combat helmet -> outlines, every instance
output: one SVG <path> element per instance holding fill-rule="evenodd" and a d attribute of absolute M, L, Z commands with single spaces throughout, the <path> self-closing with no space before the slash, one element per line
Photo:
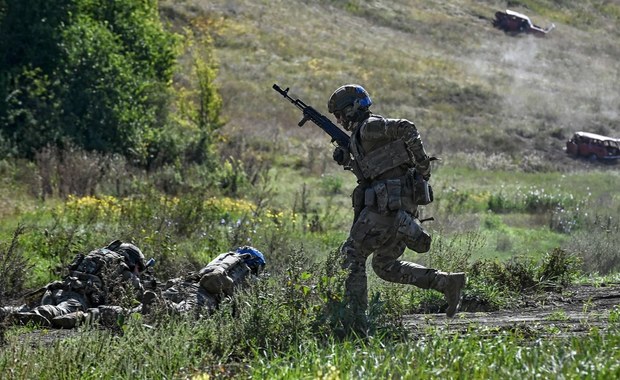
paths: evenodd
<path fill-rule="evenodd" d="M 130 269 L 134 269 L 137 265 L 138 271 L 144 271 L 146 268 L 145 257 L 140 249 L 136 246 L 134 244 L 121 242 L 120 240 L 115 240 L 109 244 L 106 248 L 124 256 L 126 262 Z"/>
<path fill-rule="evenodd" d="M 236 253 L 244 255 L 247 255 L 245 262 L 251 270 L 253 274 L 258 275 L 261 270 L 265 267 L 266 263 L 263 253 L 257 249 L 253 247 L 249 246 L 243 246 L 236 249 L 235 252 Z"/>
<path fill-rule="evenodd" d="M 353 84 L 348 84 L 338 88 L 333 92 L 328 101 L 328 111 L 333 114 L 339 119 L 344 121 L 343 126 L 348 130 L 351 126 L 351 122 L 360 121 L 367 117 L 369 113 L 368 108 L 372 105 L 372 101 L 368 93 L 361 85 Z"/>

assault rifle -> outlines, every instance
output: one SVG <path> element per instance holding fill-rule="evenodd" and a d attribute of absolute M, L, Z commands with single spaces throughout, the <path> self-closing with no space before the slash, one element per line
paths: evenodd
<path fill-rule="evenodd" d="M 300 109 L 303 111 L 303 117 L 297 126 L 302 127 L 306 122 L 310 120 L 328 134 L 332 138 L 332 142 L 336 142 L 338 146 L 345 148 L 349 148 L 350 137 L 343 131 L 335 125 L 325 116 L 312 107 L 307 105 L 299 99 L 293 99 L 288 94 L 289 88 L 283 90 L 275 83 L 272 88 Z"/>

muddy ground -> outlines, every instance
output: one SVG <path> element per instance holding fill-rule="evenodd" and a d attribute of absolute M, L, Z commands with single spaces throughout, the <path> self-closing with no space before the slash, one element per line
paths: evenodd
<path fill-rule="evenodd" d="M 593 285 L 574 285 L 560 292 L 547 292 L 539 294 L 524 295 L 519 307 L 509 310 L 486 312 L 479 312 L 467 311 L 468 307 L 474 309 L 473 304 L 464 303 L 463 310 L 451 320 L 440 314 L 417 314 L 409 315 L 404 318 L 404 325 L 421 334 L 429 327 L 437 328 L 448 331 L 467 332 L 474 328 L 477 332 L 493 334 L 502 331 L 512 331 L 521 333 L 526 336 L 539 336 L 568 337 L 586 334 L 596 328 L 603 332 L 608 331 L 611 326 L 620 326 L 620 291 L 620 284 L 608 284 Z"/>

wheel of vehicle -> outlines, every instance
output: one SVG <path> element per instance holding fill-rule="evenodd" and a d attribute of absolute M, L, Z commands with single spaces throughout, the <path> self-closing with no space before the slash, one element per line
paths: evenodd
<path fill-rule="evenodd" d="M 597 155 L 593 153 L 594 154 L 590 154 L 588 157 L 589 160 L 592 161 L 597 161 L 598 158 Z"/>

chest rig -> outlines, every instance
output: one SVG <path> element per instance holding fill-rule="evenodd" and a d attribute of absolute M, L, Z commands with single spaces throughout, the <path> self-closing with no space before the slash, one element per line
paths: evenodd
<path fill-rule="evenodd" d="M 432 188 L 415 172 L 414 165 L 407 149 L 405 142 L 400 138 L 391 140 L 386 136 L 384 140 L 378 140 L 375 147 L 371 145 L 368 151 L 364 148 L 361 132 L 369 123 L 380 123 L 385 127 L 388 121 L 383 117 L 376 115 L 372 115 L 355 130 L 351 137 L 350 150 L 355 162 L 364 179 L 360 183 L 363 190 L 363 198 L 354 199 L 354 203 L 361 203 L 361 205 L 354 204 L 354 209 L 365 206 L 370 207 L 383 214 L 403 209 L 414 213 L 418 205 L 424 205 L 432 202 Z"/>
<path fill-rule="evenodd" d="M 367 152 L 362 145 L 361 131 L 367 125 L 371 123 L 377 123 L 386 124 L 386 120 L 382 116 L 373 115 L 363 122 L 355 131 L 351 137 L 351 152 L 363 176 L 365 181 L 371 183 L 383 174 L 392 169 L 410 162 L 410 158 L 403 140 L 397 139 L 375 148 Z"/>

